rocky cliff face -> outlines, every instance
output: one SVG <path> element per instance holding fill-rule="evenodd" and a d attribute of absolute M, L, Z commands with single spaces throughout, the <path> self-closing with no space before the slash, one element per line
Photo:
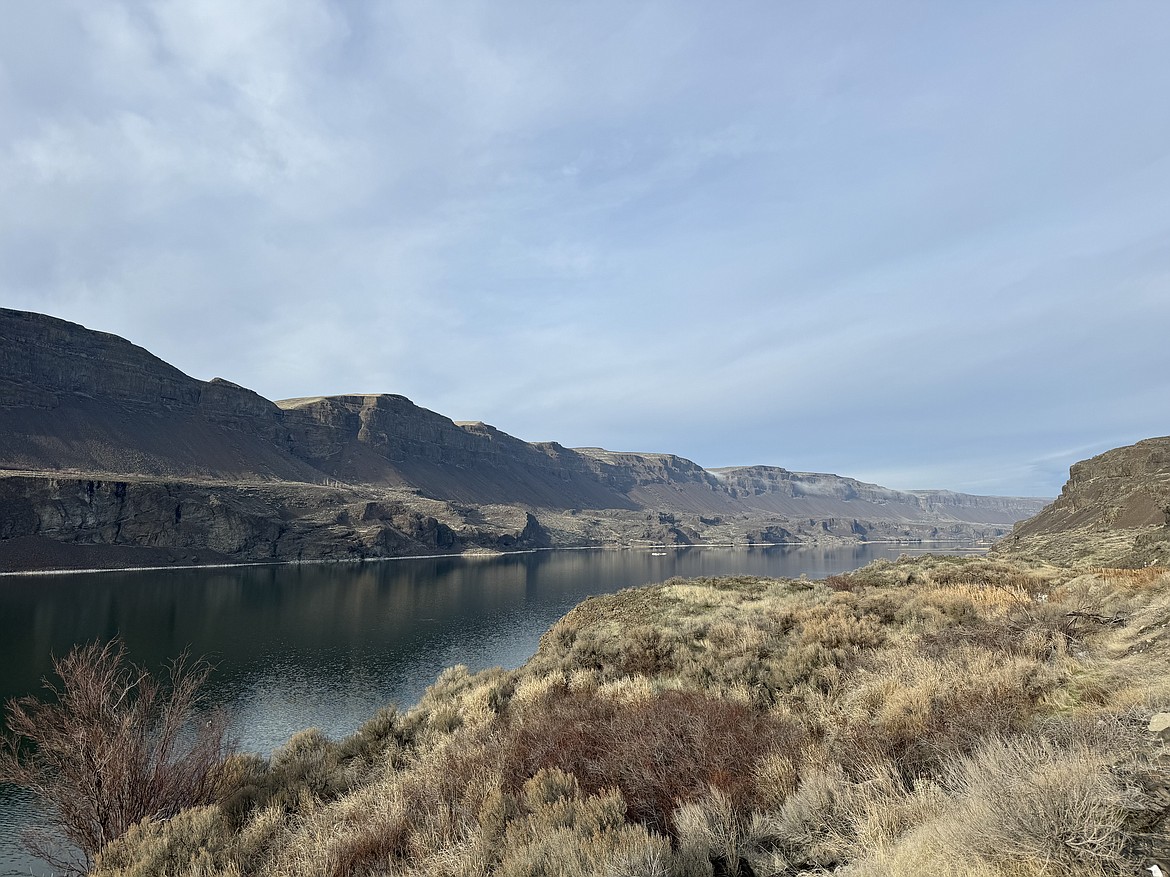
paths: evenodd
<path fill-rule="evenodd" d="M 754 466 L 711 470 L 732 495 L 751 508 L 802 518 L 812 510 L 824 517 L 850 517 L 897 522 L 920 523 L 929 521 L 941 524 L 960 523 L 1007 526 L 1040 510 L 1047 502 L 1040 498 L 994 497 L 979 496 L 942 491 L 900 491 L 835 475 L 815 473 L 792 472 L 778 467 Z"/>
<path fill-rule="evenodd" d="M 75 397 L 151 411 L 198 412 L 214 422 L 258 431 L 271 439 L 282 439 L 280 409 L 254 392 L 219 378 L 206 382 L 194 380 L 149 352 L 115 335 L 88 330 L 74 324 L 43 315 L 0 308 L 0 406 L 55 408 Z"/>
<path fill-rule="evenodd" d="M 318 474 L 287 451 L 290 439 L 279 408 L 257 394 L 220 378 L 206 383 L 189 377 L 148 352 L 120 338 L 41 315 L 0 308 L 0 467 L 14 470 L 236 479 L 314 480 Z"/>
<path fill-rule="evenodd" d="M 997 550 L 1009 554 L 1029 554 L 1058 562 L 1127 567 L 1170 562 L 1170 437 L 1160 437 L 1115 449 L 1073 465 L 1061 495 L 1040 513 L 1018 525 Z"/>
<path fill-rule="evenodd" d="M 256 561 L 374 557 L 437 551 L 638 542 L 756 544 L 831 538 L 994 538 L 1011 522 L 1038 509 L 1038 502 L 931 492 L 905 493 L 834 476 L 757 466 L 711 472 L 677 455 L 566 448 L 554 442 L 528 443 L 481 422 L 457 422 L 391 394 L 299 398 L 273 403 L 227 380 L 197 381 L 126 340 L 46 316 L 0 309 L 0 531 L 0 568 L 26 568 L 57 552 L 73 566 L 158 562 Z"/>
<path fill-rule="evenodd" d="M 499 514 L 489 521 L 464 509 L 402 493 L 359 491 L 302 485 L 221 485 L 143 480 L 110 481 L 30 476 L 0 477 L 0 571 L 57 567 L 76 568 L 215 563 L 320 560 L 350 560 L 458 552 L 474 549 L 509 550 L 548 547 L 550 539 L 534 516 L 522 512 Z"/>
<path fill-rule="evenodd" d="M 421 407 L 400 395 L 383 394 L 289 399 L 278 403 L 291 436 L 291 452 L 331 478 L 349 483 L 414 486 L 431 497 L 466 503 L 514 503 L 537 508 L 597 507 L 602 508 L 635 508 L 621 488 L 630 481 L 614 469 L 555 443 L 530 444 L 481 422 L 459 423 Z"/>
<path fill-rule="evenodd" d="M 928 491 L 909 491 L 911 495 L 917 497 L 920 506 L 927 514 L 949 515 L 957 520 L 980 521 L 995 520 L 1004 523 L 1012 523 L 1035 514 L 1047 504 L 1047 500 L 1033 497 L 983 496 L 958 493 L 942 490 Z"/>

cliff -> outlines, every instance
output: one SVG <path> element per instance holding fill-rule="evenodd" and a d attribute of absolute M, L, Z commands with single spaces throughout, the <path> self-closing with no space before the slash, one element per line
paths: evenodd
<path fill-rule="evenodd" d="M 753 466 L 711 470 L 730 494 L 752 508 L 789 516 L 854 516 L 909 523 L 931 520 L 943 523 L 961 523 L 1009 525 L 1037 511 L 1043 503 L 1035 498 L 978 496 L 947 491 L 900 491 L 835 475 L 789 471 L 778 467 Z"/>
<path fill-rule="evenodd" d="M 279 408 L 255 393 L 224 380 L 196 381 L 129 341 L 45 316 L 0 308 L 0 466 L 12 470 L 160 476 L 167 477 L 313 481 L 319 474 L 287 451 L 290 438 Z"/>
<path fill-rule="evenodd" d="M 1133 567 L 1170 563 L 1170 437 L 1159 437 L 1111 450 L 1070 467 L 1070 476 L 1058 498 L 1037 515 L 1016 525 L 1010 537 L 996 548 L 1002 553 L 1031 555 L 1058 563 L 1106 566 Z"/>
<path fill-rule="evenodd" d="M 428 552 L 570 545 L 709 542 L 751 544 L 834 539 L 992 539 L 1041 507 L 1043 499 L 968 496 L 939 491 L 901 492 L 840 477 L 759 466 L 709 471 L 678 455 L 567 448 L 554 442 L 528 443 L 481 422 L 457 422 L 390 393 L 269 400 L 226 380 L 197 381 L 123 338 L 47 316 L 0 308 L 0 569 L 380 557 Z"/>
<path fill-rule="evenodd" d="M 283 400 L 278 403 L 292 437 L 291 452 L 332 478 L 351 483 L 389 485 L 411 485 L 431 496 L 462 503 L 516 503 L 535 508 L 636 508 L 622 492 L 629 481 L 611 467 L 598 466 L 587 457 L 554 443 L 530 444 L 483 423 L 460 423 L 418 406 L 400 395 L 350 395 Z"/>

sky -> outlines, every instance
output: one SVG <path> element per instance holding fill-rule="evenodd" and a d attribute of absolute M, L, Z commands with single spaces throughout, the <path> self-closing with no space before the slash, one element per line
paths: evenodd
<path fill-rule="evenodd" d="M 456 420 L 482 420 L 525 440 L 679 454 L 708 467 L 762 464 L 845 475 L 897 488 L 941 488 L 988 494 L 1055 496 L 1072 462 L 1170 429 L 1170 5 L 1161 1 L 767 2 L 346 2 L 323 0 L 31 0 L 5 4 L 0 39 L 0 306 L 46 313 L 126 337 L 198 379 L 222 376 L 271 398 L 356 392 L 396 392 Z"/>

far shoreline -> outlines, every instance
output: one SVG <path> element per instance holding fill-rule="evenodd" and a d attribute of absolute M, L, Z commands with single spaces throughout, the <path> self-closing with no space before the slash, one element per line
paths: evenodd
<path fill-rule="evenodd" d="M 24 570 L 20 571 L 0 571 L 0 578 L 88 575 L 107 573 L 229 569 L 378 563 L 417 560 L 450 559 L 486 559 L 543 552 L 596 550 L 611 551 L 660 551 L 710 548 L 752 550 L 785 547 L 828 548 L 845 548 L 857 546 L 901 545 L 908 551 L 928 551 L 933 546 L 970 544 L 963 551 L 974 553 L 986 553 L 994 543 L 983 545 L 971 544 L 972 540 L 961 539 L 941 540 L 863 540 L 855 542 L 798 542 L 754 543 L 717 542 L 681 545 L 634 540 L 638 544 L 617 544 L 562 546 L 509 550 L 472 550 L 463 552 L 400 556 L 332 559 L 328 558 L 221 563 Z"/>

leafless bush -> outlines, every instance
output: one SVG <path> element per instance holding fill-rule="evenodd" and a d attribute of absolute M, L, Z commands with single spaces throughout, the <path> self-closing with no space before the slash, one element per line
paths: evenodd
<path fill-rule="evenodd" d="M 205 711 L 203 692 L 211 667 L 204 659 L 193 660 L 185 653 L 168 665 L 163 680 L 127 660 L 125 644 L 116 640 L 79 646 L 53 662 L 57 683 L 46 679 L 47 701 L 29 695 L 7 703 L 7 733 L 0 741 L 0 780 L 28 788 L 47 808 L 54 831 L 77 847 L 85 862 L 68 858 L 50 838 L 26 838 L 31 850 L 60 869 L 76 873 L 87 871 L 100 849 L 142 819 L 168 819 L 185 807 L 212 800 L 218 771 L 230 747 L 226 738 L 226 716 L 220 711 Z"/>
<path fill-rule="evenodd" d="M 824 583 L 832 590 L 838 592 L 856 592 L 862 589 L 859 582 L 855 581 L 853 577 L 843 574 L 839 574 L 825 578 Z"/>
<path fill-rule="evenodd" d="M 680 804 L 695 800 L 717 787 L 739 811 L 748 809 L 756 794 L 752 766 L 766 755 L 778 751 L 795 759 L 805 741 L 804 731 L 795 723 L 757 712 L 742 704 L 713 698 L 697 692 L 665 692 L 645 702 L 626 704 L 575 692 L 546 702 L 541 710 L 510 729 L 504 740 L 506 756 L 502 761 L 506 787 L 515 789 L 543 769 L 558 769 L 576 777 L 586 794 L 597 794 L 608 788 L 618 788 L 626 800 L 628 819 L 669 835 L 673 830 L 671 815 Z"/>

